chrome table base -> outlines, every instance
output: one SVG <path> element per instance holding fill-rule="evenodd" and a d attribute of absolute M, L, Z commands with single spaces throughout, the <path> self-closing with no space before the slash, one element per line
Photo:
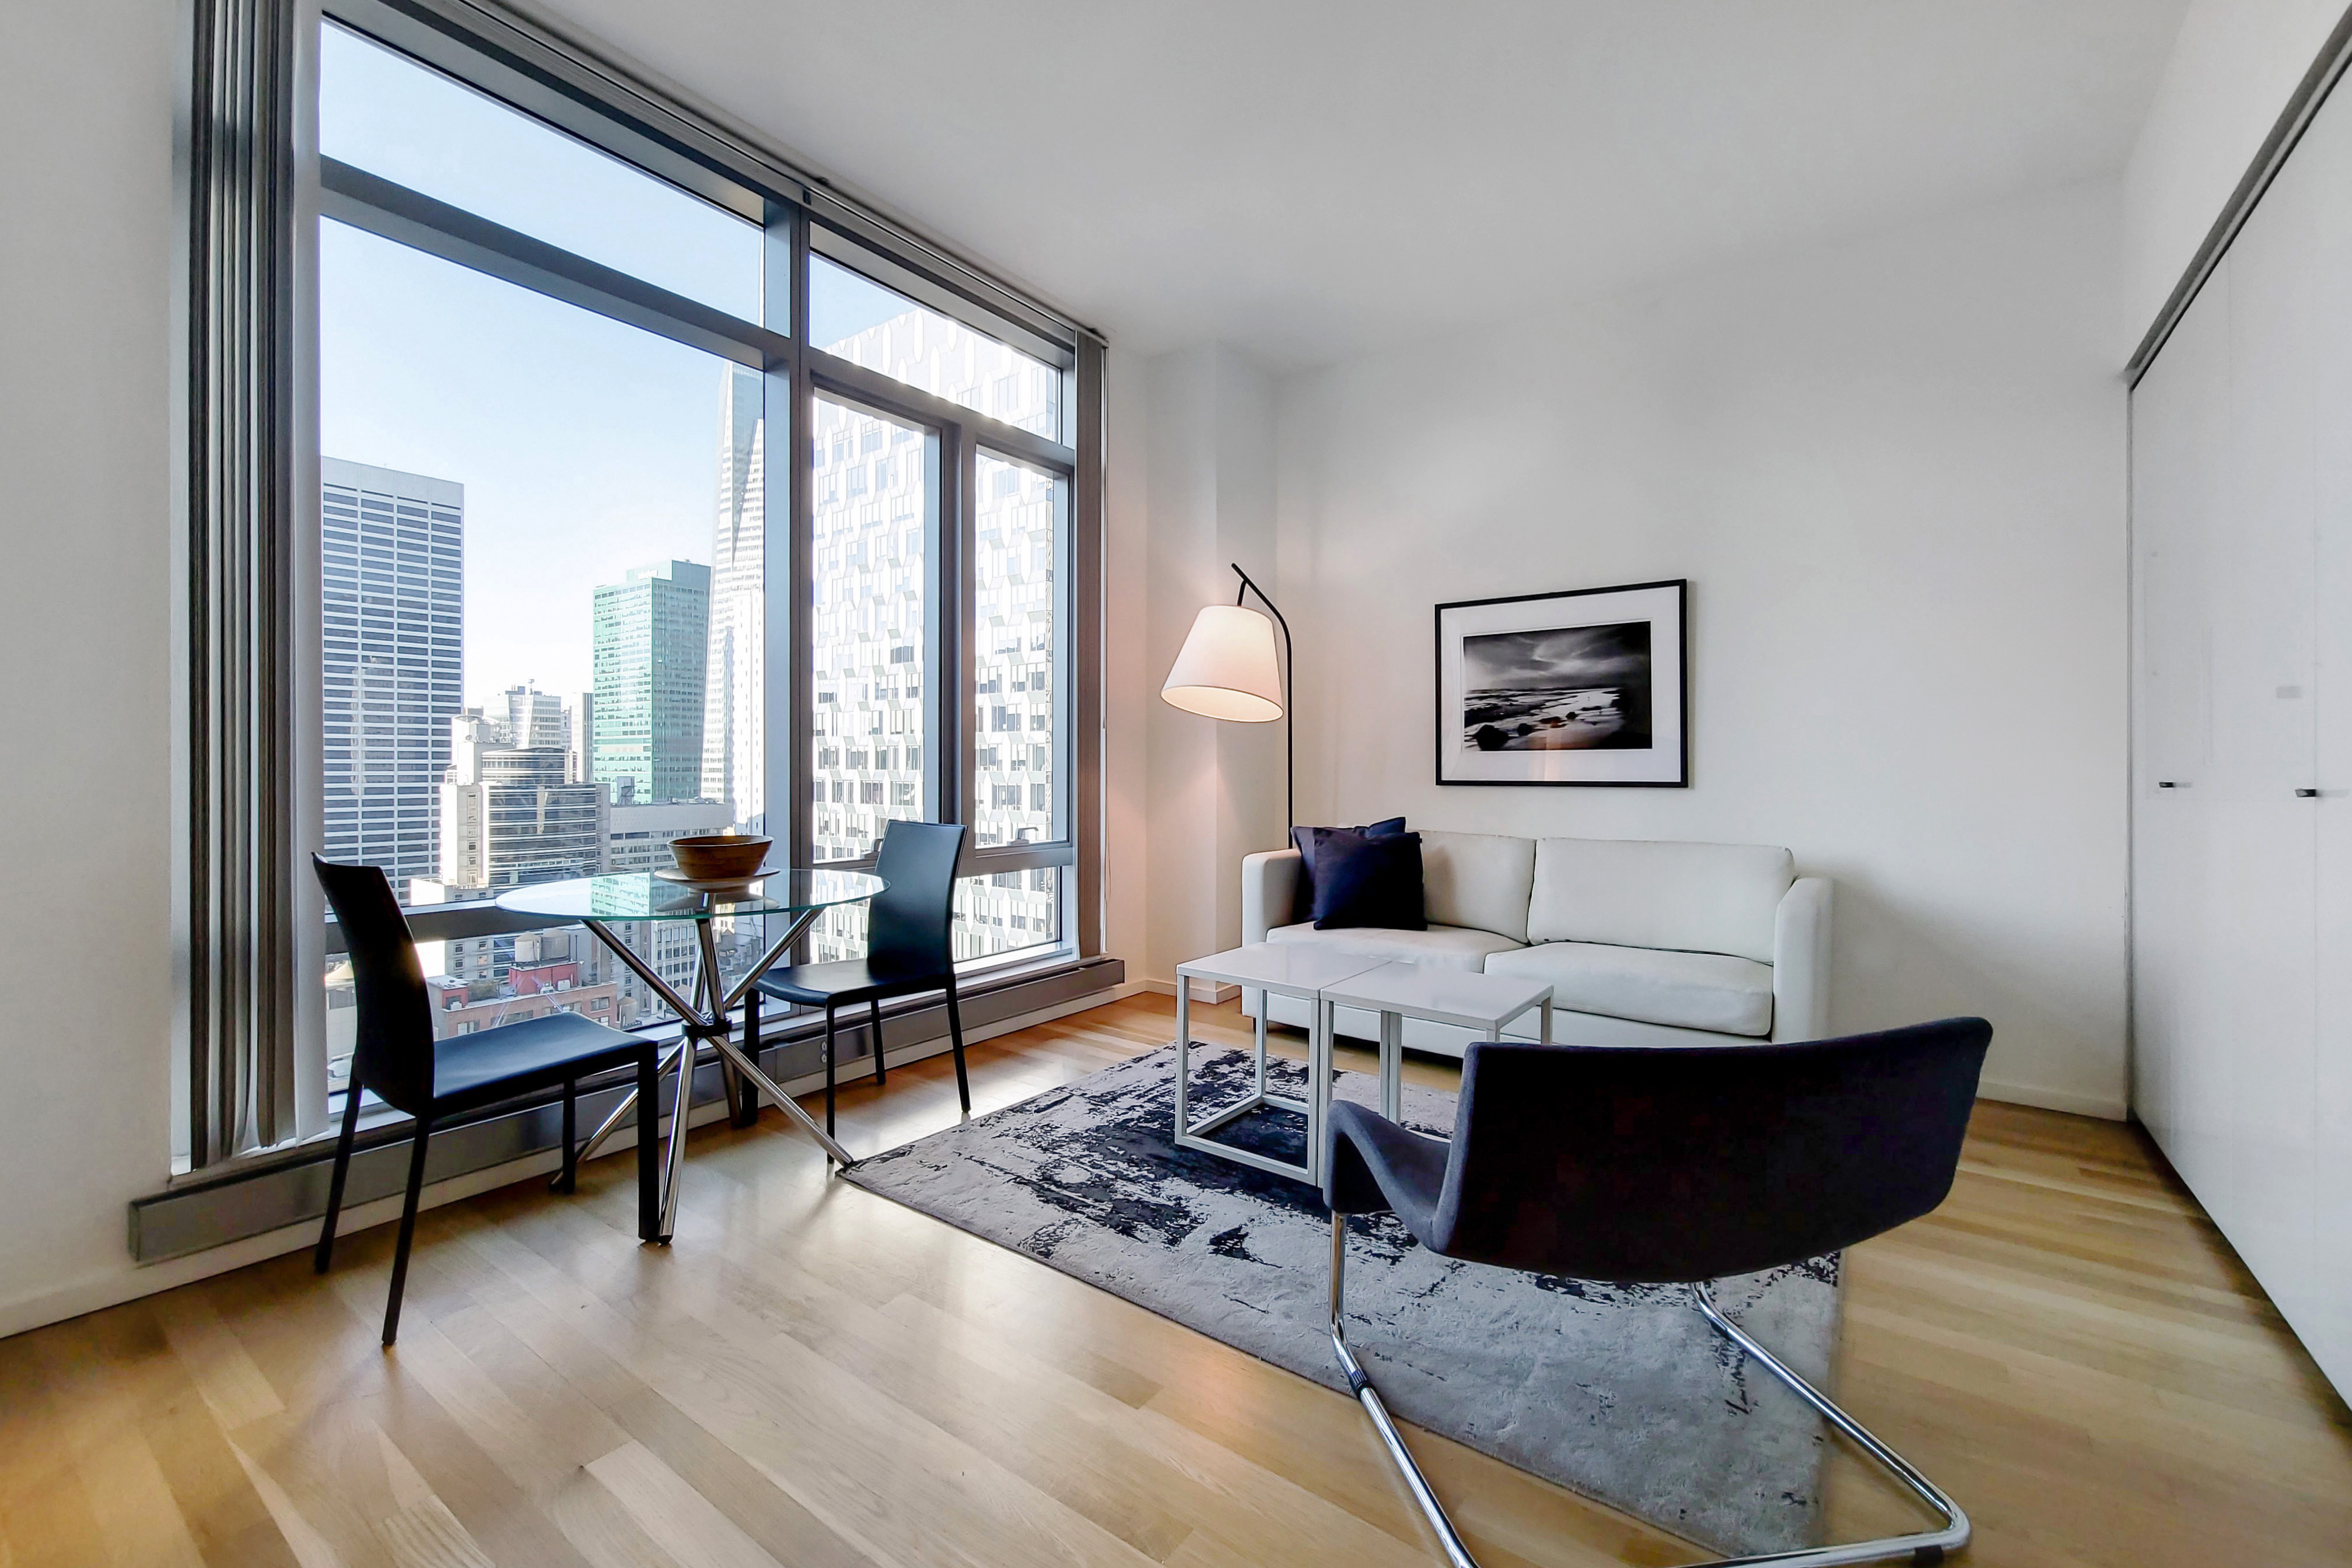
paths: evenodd
<path fill-rule="evenodd" d="M 680 1192 L 692 1079 L 701 1046 L 708 1045 L 717 1050 L 733 1104 L 739 1095 L 766 1094 L 821 1145 L 835 1168 L 845 1169 L 855 1163 L 845 1150 L 759 1068 L 751 1052 L 733 1039 L 728 1017 L 760 977 L 792 948 L 822 910 L 812 909 L 795 915 L 784 934 L 760 957 L 731 992 L 725 989 L 710 921 L 696 921 L 699 948 L 693 1002 L 688 1002 L 604 922 L 591 918 L 582 922 L 670 1007 L 681 1021 L 682 1038 L 658 1068 L 674 1076 L 658 1244 L 671 1241 Z M 574 1163 L 591 1158 L 638 1101 L 633 1089 L 581 1146 Z M 656 1113 L 639 1117 L 639 1136 L 654 1137 L 658 1118 Z"/>

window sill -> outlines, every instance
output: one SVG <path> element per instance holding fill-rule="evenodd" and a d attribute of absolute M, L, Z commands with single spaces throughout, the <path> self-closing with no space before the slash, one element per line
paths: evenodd
<path fill-rule="evenodd" d="M 228 1169 L 213 1168 L 130 1205 L 130 1245 L 136 1262 L 156 1262 L 317 1220 L 322 1210 L 334 1139 L 331 1132 L 249 1157 Z M 1079 959 L 1064 952 L 992 969 L 958 988 L 967 1039 L 986 1039 L 1030 1014 L 1095 1002 L 1125 981 L 1125 965 L 1115 958 Z M 517 1167 L 509 1180 L 524 1180 L 530 1160 L 551 1161 L 561 1142 L 556 1096 L 538 1096 L 505 1103 L 435 1133 L 427 1169 L 427 1184 L 443 1184 L 507 1166 Z M 407 1118 L 389 1111 L 381 1122 L 368 1118 L 355 1151 L 345 1202 L 351 1208 L 397 1193 L 405 1177 Z M 761 1066 L 785 1089 L 801 1093 L 817 1068 L 821 1016 L 803 1015 L 762 1025 Z M 885 1009 L 885 1041 L 892 1058 L 918 1059 L 945 1048 L 945 1007 L 937 1000 Z M 628 1086 L 617 1081 L 582 1089 L 579 1123 L 592 1128 L 616 1106 Z M 722 1099 L 716 1059 L 698 1062 L 692 1103 L 704 1108 Z"/>

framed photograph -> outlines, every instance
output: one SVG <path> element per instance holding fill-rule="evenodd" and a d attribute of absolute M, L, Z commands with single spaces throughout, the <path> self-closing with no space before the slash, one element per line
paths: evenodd
<path fill-rule="evenodd" d="M 1436 606 L 1436 783 L 1443 784 L 1687 786 L 1686 579 L 1630 585 L 1445 604 Z"/>

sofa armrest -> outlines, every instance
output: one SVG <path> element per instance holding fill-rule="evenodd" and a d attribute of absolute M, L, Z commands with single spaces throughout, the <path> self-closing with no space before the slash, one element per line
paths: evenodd
<path fill-rule="evenodd" d="M 1779 904 L 1776 915 L 1773 976 L 1774 1016 L 1771 1037 L 1775 1042 L 1828 1038 L 1833 883 L 1829 879 L 1815 877 L 1796 879 Z"/>
<path fill-rule="evenodd" d="M 1252 853 L 1242 861 L 1242 942 L 1245 944 L 1263 942 L 1273 926 L 1291 924 L 1303 858 L 1296 847 L 1277 851 Z"/>

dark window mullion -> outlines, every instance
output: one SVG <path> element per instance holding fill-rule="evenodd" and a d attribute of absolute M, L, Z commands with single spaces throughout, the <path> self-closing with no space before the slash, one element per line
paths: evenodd
<path fill-rule="evenodd" d="M 961 552 L 955 546 L 957 506 L 954 456 L 961 441 L 961 426 L 951 423 L 931 426 L 925 441 L 930 503 L 926 520 L 925 607 L 927 703 L 931 729 L 924 770 L 925 817 L 946 824 L 961 820 L 956 810 L 953 779 L 960 742 L 956 722 L 960 675 L 953 657 L 958 620 L 947 584 L 952 582 Z"/>
<path fill-rule="evenodd" d="M 753 366 L 791 352 L 783 337 L 772 331 L 331 158 L 320 157 L 321 216 L 709 353 Z"/>
<path fill-rule="evenodd" d="M 790 318 L 791 439 L 787 447 L 790 518 L 787 531 L 789 588 L 785 608 L 786 636 L 771 644 L 766 678 L 788 681 L 789 703 L 785 839 L 792 866 L 814 865 L 814 812 L 809 804 L 816 752 L 812 734 L 815 709 L 812 639 L 814 625 L 814 470 L 816 392 L 805 348 L 808 313 L 808 247 L 805 213 L 791 213 Z M 804 937 L 793 956 L 796 963 L 808 961 L 808 942 Z"/>
<path fill-rule="evenodd" d="M 958 559 L 955 579 L 955 614 L 957 621 L 959 773 L 956 783 L 957 821 L 971 823 L 975 818 L 977 726 L 974 721 L 977 674 L 975 614 L 977 531 L 977 443 L 960 428 L 956 482 Z M 965 847 L 967 862 L 976 847 L 968 836 Z"/>
<path fill-rule="evenodd" d="M 1081 342 L 1075 377 L 1072 433 L 1080 461 L 1070 495 L 1074 566 L 1070 582 L 1073 725 L 1067 753 L 1073 764 L 1073 813 L 1066 833 L 1078 845 L 1080 859 L 1063 898 L 1063 914 L 1071 923 L 1066 933 L 1083 958 L 1102 952 L 1105 852 L 1102 842 L 1104 637 L 1102 621 L 1103 539 L 1103 458 L 1102 351 L 1097 343 Z"/>

